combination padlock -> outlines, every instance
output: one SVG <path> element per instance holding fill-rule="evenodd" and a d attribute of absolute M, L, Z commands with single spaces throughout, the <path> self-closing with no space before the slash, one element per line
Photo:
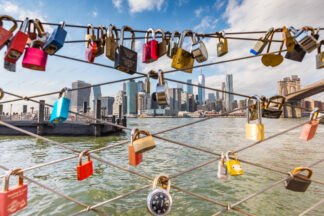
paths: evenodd
<path fill-rule="evenodd" d="M 230 151 L 229 151 L 227 152 L 226 153 L 226 163 L 227 169 L 230 175 L 233 176 L 239 175 L 243 175 L 243 171 L 239 161 L 237 159 L 234 153 Z M 233 158 L 235 160 L 231 160 L 229 157 L 230 154 L 233 155 Z"/>
<path fill-rule="evenodd" d="M 172 206 L 172 198 L 170 194 L 171 185 L 171 181 L 167 175 L 163 174 L 159 174 L 154 180 L 153 183 L 153 187 L 147 198 L 147 207 L 151 214 L 155 216 L 163 216 L 167 215 L 170 211 Z M 161 184 L 161 187 L 158 188 L 158 184 Z"/>
<path fill-rule="evenodd" d="M 218 39 L 219 41 L 217 45 L 217 56 L 219 57 L 223 56 L 228 53 L 228 44 L 225 33 L 224 31 L 220 33 L 220 35 Z"/>
<path fill-rule="evenodd" d="M 247 104 L 249 104 L 252 99 L 255 99 L 256 101 L 256 108 L 258 115 L 258 123 L 250 123 L 250 118 L 249 105 L 247 107 L 247 124 L 245 125 L 246 133 L 246 139 L 255 140 L 264 140 L 264 125 L 262 124 L 262 120 L 261 105 L 260 98 L 257 96 L 253 96 L 247 99 Z"/>
<path fill-rule="evenodd" d="M 108 32 L 106 36 L 106 43 L 105 41 L 106 49 L 106 57 L 113 61 L 115 61 L 115 54 L 118 44 L 118 32 L 116 26 L 115 26 L 111 24 L 110 23 Z"/>
<path fill-rule="evenodd" d="M 294 37 L 296 41 L 300 46 L 303 50 L 309 53 L 316 49 L 319 45 L 319 43 L 317 39 L 312 35 L 314 35 L 314 31 L 312 28 L 308 27 L 303 27 L 301 30 L 297 31 L 293 26 L 289 27 L 289 30 L 294 33 Z"/>
<path fill-rule="evenodd" d="M 318 54 L 316 56 L 316 68 L 319 69 L 324 68 L 324 52 L 321 52 L 321 45 L 323 45 L 324 44 L 324 40 L 323 39 L 320 43 L 320 46 L 318 48 Z"/>
<path fill-rule="evenodd" d="M 17 23 L 14 18 L 11 17 L 6 15 L 2 15 L 1 17 L 0 15 L 0 50 L 1 50 L 8 40 L 12 37 L 13 33 L 17 27 Z M 7 20 L 12 22 L 13 24 L 13 26 L 8 30 L 2 27 L 3 23 L 2 20 Z"/>
<path fill-rule="evenodd" d="M 169 103 L 170 98 L 169 97 L 168 85 L 166 81 L 164 79 L 164 74 L 162 70 L 159 70 L 158 75 L 158 81 L 156 89 L 156 93 L 157 103 L 160 105 L 168 105 Z"/>
<path fill-rule="evenodd" d="M 90 161 L 90 155 L 89 155 L 87 150 L 80 152 L 79 159 L 77 169 L 77 177 L 78 181 L 81 181 L 89 177 L 93 174 L 93 163 L 91 159 Z M 82 157 L 85 155 L 87 155 L 88 160 L 86 162 L 82 163 Z"/>
<path fill-rule="evenodd" d="M 262 110 L 262 117 L 269 118 L 280 118 L 280 117 L 282 113 L 282 109 L 283 105 L 285 102 L 285 97 L 280 95 L 277 95 L 270 97 L 268 101 L 266 102 L 264 107 Z"/>
<path fill-rule="evenodd" d="M 317 107 L 311 112 L 309 122 L 304 125 L 303 127 L 300 135 L 300 139 L 307 141 L 311 140 L 315 135 L 319 124 L 320 122 L 321 121 L 317 119 L 319 112 L 319 108 Z"/>
<path fill-rule="evenodd" d="M 178 45 L 181 35 L 177 30 L 175 30 L 172 35 L 171 40 L 169 40 L 168 50 L 167 52 L 167 56 L 172 59 L 174 55 L 175 55 L 177 51 Z M 174 37 L 177 37 L 178 38 L 176 42 L 174 41 Z"/>
<path fill-rule="evenodd" d="M 28 185 L 24 183 L 23 182 L 23 172 L 19 172 L 19 180 L 18 185 L 13 186 L 9 187 L 9 180 L 10 176 L 15 174 L 22 169 L 16 169 L 12 171 L 9 171 L 7 175 L 4 178 L 4 182 L 3 189 L 0 193 L 0 215 L 3 216 L 8 216 L 26 207 L 27 205 L 27 201 Z"/>
<path fill-rule="evenodd" d="M 53 123 L 58 124 L 63 122 L 68 118 L 70 103 L 70 99 L 67 98 L 66 95 L 68 89 L 67 88 L 63 88 L 59 94 L 59 98 L 54 104 L 53 109 L 50 120 L 50 123 Z M 64 93 L 64 97 L 63 95 Z"/>
<path fill-rule="evenodd" d="M 220 179 L 227 180 L 228 178 L 228 172 L 227 167 L 225 163 L 225 156 L 223 152 L 222 151 L 220 161 L 218 163 L 218 168 L 217 177 Z"/>
<path fill-rule="evenodd" d="M 311 183 L 311 181 L 310 179 L 312 175 L 312 171 L 310 168 L 304 167 L 297 167 L 299 168 L 295 168 L 292 173 L 295 176 L 290 176 L 285 182 L 285 188 L 296 192 L 305 192 Z M 306 176 L 298 173 L 298 172 L 302 172 L 300 171 L 308 171 L 308 175 Z M 296 174 L 297 173 L 299 174 Z"/>
<path fill-rule="evenodd" d="M 50 55 L 54 55 L 57 51 L 63 47 L 64 43 L 66 38 L 67 32 L 64 28 L 65 27 L 65 23 L 64 21 L 60 23 L 60 24 L 52 33 L 49 38 L 44 45 L 43 49 L 44 51 L 45 52 Z"/>
<path fill-rule="evenodd" d="M 155 61 L 159 58 L 158 51 L 158 43 L 156 39 L 155 38 L 155 32 L 153 28 L 149 28 L 151 29 L 148 29 L 145 35 L 145 42 L 143 45 L 142 58 L 142 62 L 145 63 L 150 63 Z M 152 33 L 152 40 L 149 41 L 148 38 L 150 33 Z"/>
<path fill-rule="evenodd" d="M 138 128 L 134 128 L 131 133 L 131 143 L 128 148 L 129 156 L 129 165 L 134 166 L 136 166 L 141 163 L 143 158 L 143 154 L 141 153 L 135 153 L 134 145 L 133 140 L 133 135 L 137 133 L 139 131 Z"/>
<path fill-rule="evenodd" d="M 168 43 L 166 39 L 166 36 L 162 29 L 157 29 L 155 32 L 155 36 L 159 34 L 163 35 L 162 36 L 162 41 L 158 43 L 158 56 L 159 58 L 166 54 L 167 52 L 167 45 Z"/>
<path fill-rule="evenodd" d="M 207 61 L 208 57 L 208 53 L 205 44 L 200 39 L 198 35 L 199 34 L 195 34 L 195 41 L 192 45 L 191 50 L 191 52 L 193 56 L 198 63 L 203 63 L 201 62 Z"/>
<path fill-rule="evenodd" d="M 270 37 L 272 32 L 273 32 L 274 28 L 272 26 L 267 32 L 263 38 L 262 37 L 258 39 L 258 40 L 254 46 L 253 49 L 250 50 L 250 54 L 251 53 L 255 55 L 259 55 L 258 54 L 262 53 L 263 49 L 264 49 L 268 42 L 268 38 Z"/>

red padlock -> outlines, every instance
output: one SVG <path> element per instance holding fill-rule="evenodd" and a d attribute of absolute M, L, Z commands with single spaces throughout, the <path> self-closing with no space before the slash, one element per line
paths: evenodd
<path fill-rule="evenodd" d="M 134 166 L 136 166 L 142 162 L 143 156 L 142 158 L 142 153 L 138 153 L 136 154 L 134 149 L 133 140 L 132 141 L 128 148 L 129 156 L 129 165 Z M 133 139 L 133 135 L 137 132 L 138 132 L 138 128 L 134 128 L 131 133 L 131 139 Z"/>
<path fill-rule="evenodd" d="M 1 16 L 0 17 L 0 50 L 11 37 L 14 31 L 17 27 L 17 22 L 12 17 L 5 15 Z M 14 25 L 9 29 L 9 31 L 2 27 L 3 23 L 2 20 L 7 20 L 12 21 Z"/>
<path fill-rule="evenodd" d="M 303 127 L 301 132 L 300 139 L 308 141 L 312 139 L 315 136 L 316 132 L 317 129 L 320 122 L 320 120 L 316 120 L 318 116 L 319 112 L 319 108 L 316 107 L 312 112 L 311 111 L 309 123 L 306 123 Z"/>
<path fill-rule="evenodd" d="M 97 53 L 98 47 L 97 48 L 97 43 L 91 39 L 89 39 L 89 44 L 85 54 L 85 57 L 88 62 L 93 63 Z"/>
<path fill-rule="evenodd" d="M 24 51 L 27 41 L 28 37 L 29 36 L 25 33 L 29 22 L 29 20 L 27 17 L 24 22 L 22 24 L 19 31 L 16 34 L 10 42 L 7 52 L 5 54 L 5 59 L 7 62 L 16 63 L 17 61 Z"/>
<path fill-rule="evenodd" d="M 3 216 L 7 216 L 12 214 L 26 207 L 27 205 L 27 195 L 28 185 L 23 183 L 23 172 L 19 173 L 19 181 L 18 185 L 13 186 L 9 188 L 9 181 L 10 175 L 16 174 L 17 172 L 21 170 L 22 169 L 16 169 L 14 170 L 9 172 L 9 173 L 5 178 L 4 182 L 3 191 L 0 191 L 0 215 Z"/>
<path fill-rule="evenodd" d="M 150 63 L 156 61 L 158 58 L 158 41 L 155 40 L 155 33 L 154 29 L 151 28 L 147 30 L 145 37 L 145 44 L 143 44 L 142 61 L 144 63 Z M 148 41 L 148 37 L 151 31 L 152 35 L 152 40 Z"/>
<path fill-rule="evenodd" d="M 90 161 L 90 155 L 89 155 L 87 150 L 82 152 L 81 152 L 79 156 L 79 165 L 77 167 L 77 173 L 78 181 L 81 181 L 87 178 L 93 174 L 93 163 L 91 159 Z M 82 159 L 83 155 L 87 155 L 88 157 L 88 158 L 87 162 L 83 163 L 82 164 Z"/>

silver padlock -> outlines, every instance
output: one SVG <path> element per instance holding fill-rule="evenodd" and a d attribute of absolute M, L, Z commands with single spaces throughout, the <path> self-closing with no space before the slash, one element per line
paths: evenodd
<path fill-rule="evenodd" d="M 208 53 L 205 44 L 200 39 L 197 33 L 195 35 L 195 42 L 193 43 L 191 48 L 191 52 L 193 56 L 196 60 L 196 61 L 200 63 L 206 61 L 208 58 Z"/>
<path fill-rule="evenodd" d="M 295 40 L 300 46 L 303 50 L 309 53 L 318 48 L 320 44 L 319 43 L 315 37 L 313 35 L 314 32 L 312 28 L 308 27 L 303 27 L 301 30 L 297 31 L 293 26 L 289 27 L 289 30 L 294 34 Z M 308 32 L 308 30 L 311 30 L 312 33 Z"/>
<path fill-rule="evenodd" d="M 228 178 L 228 172 L 227 167 L 225 163 L 225 156 L 223 152 L 221 154 L 221 158 L 218 164 L 218 168 L 217 177 L 220 179 L 227 180 Z"/>
<path fill-rule="evenodd" d="M 175 30 L 172 35 L 171 40 L 169 42 L 167 54 L 168 57 L 172 59 L 174 55 L 175 55 L 177 51 L 178 45 L 181 35 L 177 30 Z M 174 41 L 174 37 L 178 37 L 177 42 Z"/>
<path fill-rule="evenodd" d="M 257 55 L 261 53 L 262 53 L 263 49 L 264 49 L 268 42 L 268 38 L 272 35 L 271 34 L 274 30 L 274 29 L 272 26 L 267 32 L 265 35 L 265 36 L 263 39 L 262 37 L 258 39 L 258 40 L 254 46 L 253 49 L 250 49 L 250 53 L 255 54 L 253 55 Z"/>
<path fill-rule="evenodd" d="M 320 46 L 318 48 L 318 54 L 316 56 L 316 68 L 319 69 L 324 68 L 324 52 L 321 52 L 321 45 L 323 45 L 324 44 L 324 40 L 323 39 L 320 43 Z"/>
<path fill-rule="evenodd" d="M 16 64 L 14 63 L 9 62 L 5 60 L 4 61 L 4 68 L 9 71 L 12 72 L 16 72 Z"/>
<path fill-rule="evenodd" d="M 158 73 L 158 81 L 156 89 L 156 95 L 157 101 L 159 105 L 168 105 L 169 103 L 169 96 L 168 85 L 167 83 L 164 79 L 164 75 L 162 70 L 159 70 Z"/>
<path fill-rule="evenodd" d="M 153 187 L 147 198 L 147 205 L 148 209 L 152 215 L 157 216 L 164 216 L 168 214 L 170 212 L 172 204 L 172 198 L 170 194 L 171 182 L 171 181 L 167 175 L 163 174 L 159 174 L 154 180 L 153 183 Z M 162 184 L 160 188 L 158 188 L 158 183 Z M 165 182 L 167 182 L 167 186 L 166 184 Z"/>

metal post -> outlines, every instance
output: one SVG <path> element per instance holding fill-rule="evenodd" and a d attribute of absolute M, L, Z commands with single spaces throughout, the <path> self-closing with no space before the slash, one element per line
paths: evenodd
<path fill-rule="evenodd" d="M 45 100 L 40 100 L 39 106 L 38 117 L 37 134 L 39 135 L 43 135 L 44 130 L 44 126 L 43 123 L 44 125 L 45 109 Z"/>

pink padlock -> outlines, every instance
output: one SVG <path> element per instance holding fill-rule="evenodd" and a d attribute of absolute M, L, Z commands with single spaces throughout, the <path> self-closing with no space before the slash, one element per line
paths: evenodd
<path fill-rule="evenodd" d="M 156 61 L 158 58 L 158 41 L 155 40 L 155 31 L 151 28 L 147 30 L 145 37 L 145 44 L 143 44 L 142 61 L 144 63 L 150 63 Z M 148 37 L 151 31 L 152 35 L 152 40 L 148 41 Z"/>
<path fill-rule="evenodd" d="M 22 62 L 22 66 L 33 70 L 45 71 L 46 67 L 47 59 L 48 54 L 44 52 L 41 48 L 42 48 L 42 42 L 38 41 L 34 41 L 33 44 L 34 45 L 30 48 L 26 48 L 25 54 Z"/>

